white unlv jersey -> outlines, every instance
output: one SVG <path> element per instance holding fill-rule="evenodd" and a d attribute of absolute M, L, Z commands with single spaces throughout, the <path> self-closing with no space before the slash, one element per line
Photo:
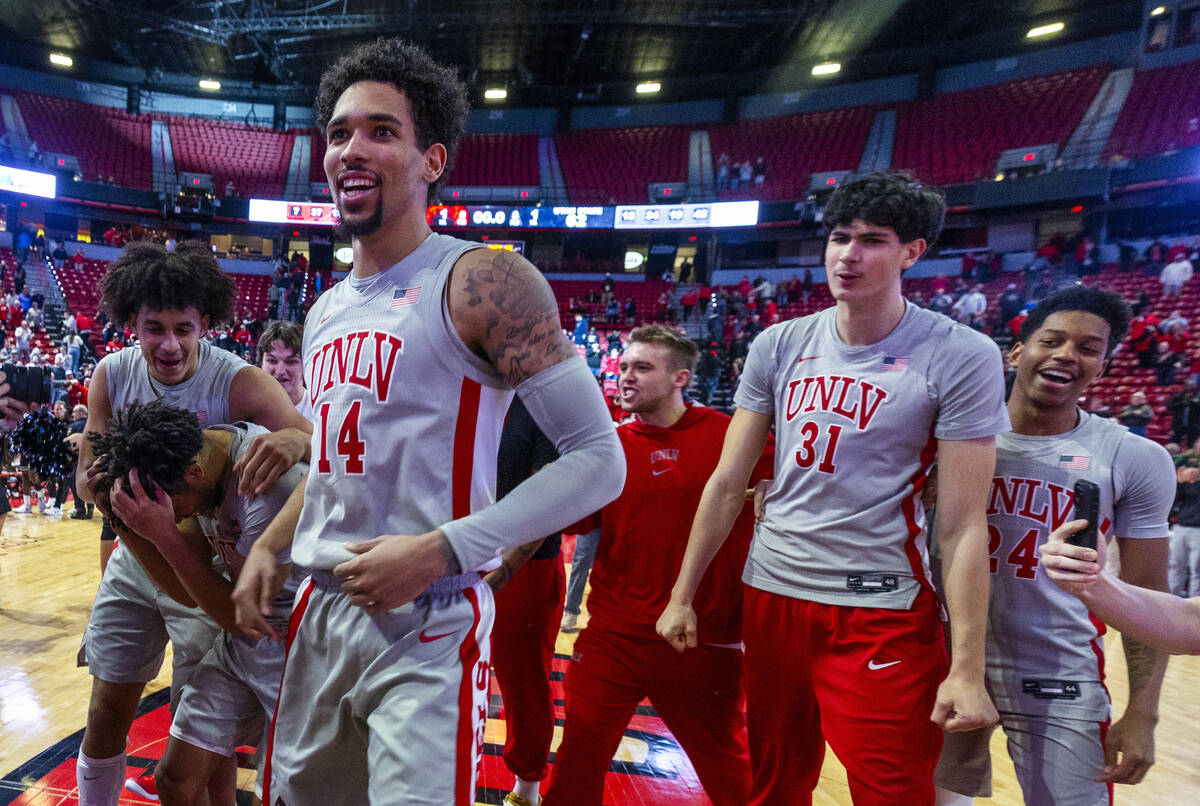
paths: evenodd
<path fill-rule="evenodd" d="M 773 416 L 776 436 L 775 480 L 764 500 L 764 520 L 757 524 L 743 579 L 748 585 L 765 591 L 826 604 L 908 610 L 922 586 L 932 591 L 924 533 L 925 519 L 920 496 L 940 440 L 964 440 L 993 436 L 1009 429 L 999 348 L 987 338 L 941 315 L 910 305 L 893 331 L 875 345 L 847 346 L 836 333 L 835 308 L 770 327 L 753 342 L 735 402 L 741 408 Z"/>
<path fill-rule="evenodd" d="M 1045 714 L 1097 721 L 1108 719 L 1110 702 L 1103 684 L 1103 624 L 1092 619 L 1084 603 L 1057 587 L 1041 570 L 1038 548 L 1053 530 L 1074 518 L 1073 487 L 1078 479 L 1092 480 L 1100 489 L 1100 527 L 1103 533 L 1125 538 L 1166 538 L 1167 517 L 1175 495 L 1174 465 L 1164 449 L 1113 421 L 1080 412 L 1080 423 L 1069 432 L 1048 437 L 1007 433 L 997 437 L 997 465 L 988 507 L 990 565 L 992 577 L 987 644 L 987 675 L 992 697 L 999 710 L 1012 713 Z"/>
<path fill-rule="evenodd" d="M 151 379 L 146 360 L 139 347 L 131 346 L 103 357 L 101 364 L 105 367 L 110 407 L 114 414 L 125 410 L 134 402 L 148 403 L 157 401 L 190 411 L 197 416 L 201 427 L 230 422 L 229 389 L 236 373 L 250 365 L 234 354 L 201 341 L 198 346 L 197 368 L 191 377 L 180 383 L 172 385 L 159 384 Z"/>
<path fill-rule="evenodd" d="M 433 233 L 407 257 L 383 272 L 365 279 L 351 276 L 320 297 L 307 316 L 303 354 L 307 391 L 316 414 L 304 504 L 292 551 L 293 562 L 309 568 L 327 570 L 353 556 L 342 545 L 387 534 L 420 535 L 484 507 L 494 501 L 496 458 L 503 421 L 513 393 L 492 366 L 469 350 L 456 332 L 447 308 L 446 283 L 456 260 L 466 251 L 480 245 Z"/>

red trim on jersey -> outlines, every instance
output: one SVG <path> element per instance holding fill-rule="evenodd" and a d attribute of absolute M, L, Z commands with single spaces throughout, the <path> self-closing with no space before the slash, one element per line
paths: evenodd
<path fill-rule="evenodd" d="M 480 758 L 475 755 L 476 734 L 475 689 L 477 684 L 475 667 L 480 657 L 480 648 L 475 639 L 481 616 L 477 595 L 471 587 L 462 592 L 473 607 L 473 622 L 459 649 L 462 672 L 458 701 L 459 713 L 456 743 L 455 786 L 455 806 L 470 806 L 476 801 L 472 785 L 474 769 Z M 487 682 L 484 678 L 482 688 L 486 690 Z"/>
<path fill-rule="evenodd" d="M 290 618 L 286 642 L 286 648 L 276 704 L 271 720 L 271 730 L 268 737 L 266 760 L 264 764 L 263 783 L 263 794 L 262 803 L 267 804 L 271 803 L 269 792 L 271 779 L 271 768 L 275 730 L 275 724 L 278 714 L 279 702 L 282 694 L 283 674 L 286 670 L 287 660 L 301 621 L 306 610 L 314 585 L 312 580 L 308 579 L 304 587 L 299 593 Z"/>
<path fill-rule="evenodd" d="M 479 414 L 481 391 L 481 384 L 468 378 L 464 378 L 460 395 L 459 410 L 455 431 L 452 460 L 452 519 L 458 519 L 471 514 L 471 485 L 472 479 L 476 428 Z"/>
<path fill-rule="evenodd" d="M 1091 622 L 1096 629 L 1096 635 L 1089 643 L 1090 646 L 1097 659 L 1099 681 L 1104 689 L 1111 702 L 1111 696 L 1108 691 L 1105 681 L 1105 665 L 1106 661 L 1104 645 L 1101 639 L 1106 634 L 1107 628 L 1104 622 L 1099 619 L 1089 611 L 1088 615 Z"/>
<path fill-rule="evenodd" d="M 916 541 L 923 531 L 917 520 L 916 513 L 916 501 L 926 486 L 929 470 L 936 456 L 938 442 L 931 427 L 929 437 L 919 456 L 919 467 L 910 480 L 913 491 L 902 499 L 901 506 L 908 532 L 908 537 L 905 542 L 905 552 L 909 559 L 913 574 L 923 588 L 936 596 L 936 592 L 925 570 L 925 565 Z"/>

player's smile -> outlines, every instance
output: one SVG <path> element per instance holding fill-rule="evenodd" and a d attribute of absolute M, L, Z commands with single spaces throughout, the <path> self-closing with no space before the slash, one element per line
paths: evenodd
<path fill-rule="evenodd" d="M 1108 323 L 1097 315 L 1080 311 L 1064 311 L 1050 314 L 1042 325 L 1024 343 L 1018 342 L 1010 354 L 1010 361 L 1017 367 L 1018 381 L 1013 394 L 1024 396 L 1037 406 L 1074 405 L 1077 398 L 1102 370 L 1106 356 L 1109 331 Z"/>

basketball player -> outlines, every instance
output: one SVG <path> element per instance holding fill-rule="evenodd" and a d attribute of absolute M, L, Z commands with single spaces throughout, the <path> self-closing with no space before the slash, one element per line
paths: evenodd
<path fill-rule="evenodd" d="M 521 256 L 430 233 L 425 206 L 449 166 L 467 111 L 465 88 L 450 70 L 407 42 L 383 39 L 357 48 L 326 71 L 317 90 L 316 114 L 328 142 L 324 166 L 354 251 L 352 276 L 320 296 L 308 315 L 303 351 L 308 393 L 318 416 L 307 483 L 250 551 L 234 595 L 241 611 L 273 598 L 274 554 L 294 537 L 293 561 L 314 571 L 298 594 L 271 745 L 264 803 L 292 806 L 314 803 L 471 804 L 483 744 L 493 598 L 479 574 L 504 548 L 525 544 L 593 512 L 618 494 L 625 476 L 622 455 L 593 376 L 561 333 L 556 302 L 544 278 Z M 503 418 L 515 389 L 561 457 L 493 505 L 495 460 Z"/>
<path fill-rule="evenodd" d="M 279 382 L 298 411 L 309 421 L 313 421 L 315 417 L 309 397 L 304 394 L 301 348 L 303 337 L 303 325 L 279 321 L 267 327 L 263 332 L 258 344 L 260 367 Z"/>
<path fill-rule="evenodd" d="M 697 645 L 697 619 L 693 604 L 699 581 L 742 508 L 745 486 L 773 422 L 777 443 L 775 475 L 746 565 L 744 629 L 748 732 L 754 780 L 750 804 L 811 803 L 827 740 L 846 768 L 855 804 L 933 804 L 932 775 L 944 729 L 978 728 L 997 719 L 984 687 L 987 568 L 986 495 L 994 463 L 994 436 L 1008 429 L 1000 356 L 994 342 L 968 328 L 907 303 L 901 294 L 901 274 L 915 263 L 940 233 L 945 201 L 904 174 L 874 174 L 836 189 L 825 212 L 827 272 L 836 307 L 770 327 L 752 343 L 721 460 L 705 489 L 670 603 L 659 620 L 657 632 L 680 651 Z M 942 469 L 936 537 L 946 557 L 946 596 L 954 633 L 948 673 L 938 604 L 928 572 L 921 491 L 935 457 Z"/>
<path fill-rule="evenodd" d="M 200 428 L 194 413 L 155 402 L 134 405 L 114 418 L 108 433 L 93 436 L 93 450 L 106 468 L 99 494 L 109 493 L 112 511 L 128 528 L 150 541 L 170 566 L 178 584 L 223 630 L 191 675 L 172 721 L 167 749 L 155 770 L 157 792 L 166 804 L 206 803 L 211 783 L 240 744 L 265 747 L 265 726 L 277 697 L 284 655 L 283 638 L 294 593 L 303 574 L 290 572 L 268 619 L 275 635 L 257 639 L 243 636 L 236 623 L 230 579 L 211 565 L 215 553 L 235 580 L 248 549 L 277 513 L 309 469 L 303 462 L 293 466 L 261 495 L 252 499 L 238 495 L 234 466 L 249 451 L 253 438 L 267 433 L 263 427 L 247 423 Z"/>
<path fill-rule="evenodd" d="M 620 403 L 624 411 L 637 415 L 618 428 L 629 474 L 621 496 L 601 510 L 580 532 L 594 528 L 596 519 L 602 532 L 591 576 L 590 621 L 576 642 L 565 684 L 565 722 L 545 805 L 601 806 L 605 777 L 625 729 L 639 702 L 647 696 L 689 757 L 709 798 L 717 806 L 744 805 L 750 786 L 742 685 L 740 574 L 750 539 L 752 515 L 748 507 L 703 582 L 695 602 L 703 617 L 699 646 L 677 655 L 655 635 L 655 620 L 665 605 L 687 543 L 687 528 L 709 475 L 716 466 L 730 417 L 707 407 L 684 403 L 683 395 L 700 354 L 695 344 L 669 327 L 654 325 L 633 330 L 620 361 Z M 759 477 L 771 475 L 769 453 L 759 467 Z"/>
<path fill-rule="evenodd" d="M 495 621 L 492 634 L 492 665 L 504 704 L 505 738 L 502 760 L 515 779 L 513 790 L 505 796 L 505 806 L 537 806 L 540 781 L 546 776 L 554 726 L 553 695 L 549 680 L 565 589 L 565 571 L 561 550 L 561 532 L 506 551 L 499 566 L 484 578 L 495 593 Z M 552 444 L 542 433 L 519 398 L 513 399 L 501 433 L 497 472 L 497 499 L 503 498 L 522 481 L 559 457 Z"/>
<path fill-rule="evenodd" d="M 1109 729 L 1110 701 L 1104 682 L 1104 625 L 1091 619 L 1085 605 L 1057 588 L 1038 568 L 1037 547 L 1071 516 L 1074 484 L 1079 478 L 1093 481 L 1101 488 L 1100 532 L 1118 535 L 1123 580 L 1167 591 L 1168 519 L 1175 492 L 1173 463 L 1164 448 L 1112 421 L 1079 410 L 1077 403 L 1128 330 L 1129 310 L 1119 295 L 1093 288 L 1073 287 L 1042 300 L 1025 320 L 1008 359 L 1017 371 L 1008 407 L 1013 430 L 998 437 L 996 473 L 989 500 L 992 584 L 989 610 L 987 668 L 989 684 L 1026 802 L 1056 806 L 1092 806 L 1111 803 L 1112 783 L 1139 783 L 1154 761 L 1153 733 L 1167 656 L 1125 638 L 1130 694 L 1125 716 Z M 935 778 L 940 788 L 939 803 L 957 803 L 991 795 L 990 728 L 947 736 Z"/>
<path fill-rule="evenodd" d="M 1184 599 L 1171 594 L 1131 585 L 1105 572 L 1105 541 L 1099 541 L 1096 551 L 1064 542 L 1068 537 L 1086 526 L 1086 521 L 1073 520 L 1056 529 L 1040 548 L 1043 566 L 1056 585 L 1080 599 L 1094 616 L 1128 637 L 1164 652 L 1179 654 L 1200 655 L 1200 597 Z"/>
<path fill-rule="evenodd" d="M 277 382 L 261 370 L 199 340 L 209 325 L 228 320 L 233 311 L 234 284 L 202 245 L 180 244 L 173 253 L 154 243 L 139 242 L 128 247 L 101 280 L 101 305 L 114 321 L 132 327 L 140 343 L 104 357 L 96 369 L 90 389 L 86 434 L 106 432 L 113 415 L 135 402 L 160 401 L 189 410 L 210 425 L 248 419 L 276 432 L 255 438 L 238 468 L 241 494 L 250 496 L 267 490 L 277 477 L 307 455 L 310 426 L 296 411 Z M 105 569 L 85 634 L 87 660 L 94 682 L 77 771 L 81 804 L 115 805 L 125 774 L 125 740 L 146 682 L 158 675 L 168 637 L 173 643 L 173 698 L 176 702 L 191 670 L 214 642 L 218 629 L 177 585 L 161 589 L 154 583 L 171 577 L 160 554 L 142 537 L 128 533 Z M 85 500 L 95 501 L 89 484 L 96 484 L 91 444 L 81 442 L 77 489 Z"/>

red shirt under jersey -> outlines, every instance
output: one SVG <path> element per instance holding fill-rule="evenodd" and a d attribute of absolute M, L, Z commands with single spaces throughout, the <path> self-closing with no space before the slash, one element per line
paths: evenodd
<path fill-rule="evenodd" d="M 588 602 L 589 628 L 657 640 L 655 625 L 666 604 L 679 570 L 704 485 L 717 465 L 730 417 L 711 408 L 692 404 L 678 422 L 668 428 L 651 426 L 635 418 L 617 428 L 628 465 L 626 483 L 620 496 L 598 513 L 602 534 L 591 575 L 591 591 Z M 748 501 L 724 544 L 704 576 L 694 600 L 700 643 L 730 644 L 741 642 L 742 574 L 753 529 L 753 507 Z M 773 475 L 773 439 L 752 474 L 751 484 Z"/>

